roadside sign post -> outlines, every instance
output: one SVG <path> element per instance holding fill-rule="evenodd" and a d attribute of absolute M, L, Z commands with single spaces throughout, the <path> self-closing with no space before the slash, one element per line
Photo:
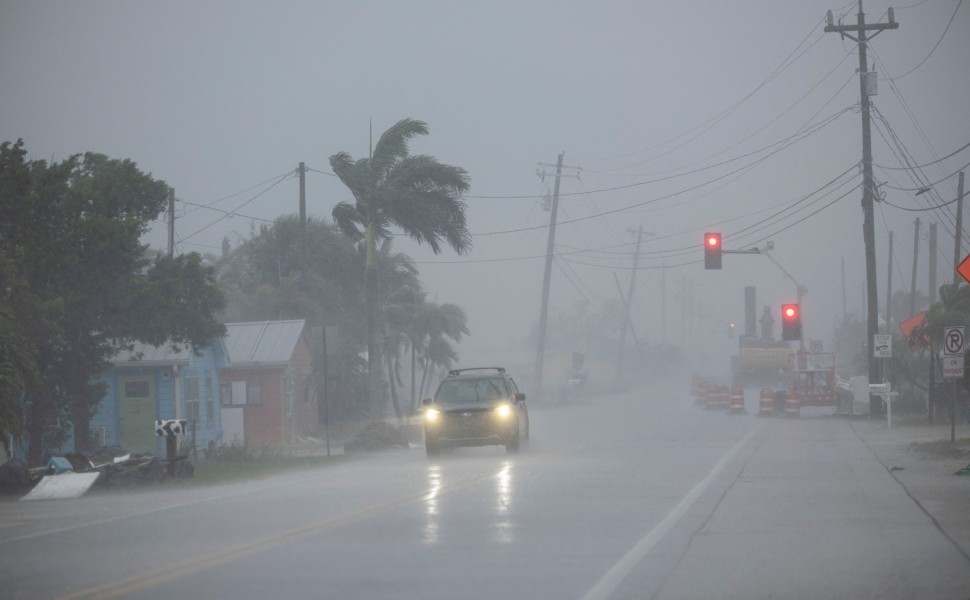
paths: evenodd
<path fill-rule="evenodd" d="M 155 432 L 157 436 L 166 438 L 167 475 L 174 478 L 176 475 L 176 463 L 178 458 L 177 441 L 177 436 L 181 436 L 185 434 L 187 420 L 155 420 Z"/>
<path fill-rule="evenodd" d="M 950 441 L 954 442 L 956 438 L 955 428 L 957 385 L 957 380 L 964 377 L 964 355 L 966 344 L 966 328 L 962 326 L 948 326 L 944 328 L 943 343 L 943 378 L 951 379 L 952 391 L 950 406 L 950 414 L 951 432 Z"/>
<path fill-rule="evenodd" d="M 892 336 L 888 334 L 874 334 L 873 354 L 874 358 L 892 358 Z"/>

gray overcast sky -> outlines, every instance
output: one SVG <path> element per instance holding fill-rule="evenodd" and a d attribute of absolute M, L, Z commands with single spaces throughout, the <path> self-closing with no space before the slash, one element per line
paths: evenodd
<path fill-rule="evenodd" d="M 827 340 L 842 310 L 841 259 L 845 260 L 849 311 L 862 315 L 864 270 L 858 169 L 861 153 L 857 46 L 822 30 L 826 9 L 854 23 L 857 5 L 833 0 L 698 2 L 463 2 L 1 1 L 0 9 L 0 140 L 23 138 L 32 157 L 57 160 L 88 150 L 131 160 L 177 189 L 179 251 L 217 252 L 224 235 L 236 243 L 262 221 L 298 210 L 298 181 L 294 176 L 234 197 L 219 199 L 291 172 L 303 160 L 312 170 L 307 181 L 309 213 L 329 220 L 332 207 L 350 194 L 329 172 L 328 157 L 339 151 L 367 155 L 369 119 L 376 135 L 403 117 L 425 120 L 432 131 L 411 149 L 468 169 L 473 185 L 466 202 L 475 248 L 466 258 L 446 252 L 438 257 L 400 237 L 395 244 L 418 260 L 426 287 L 438 301 L 459 303 L 468 311 L 473 335 L 464 347 L 477 356 L 521 338 L 538 317 L 548 218 L 538 199 L 552 189 L 551 179 L 536 177 L 537 162 L 554 163 L 560 150 L 582 176 L 563 181 L 559 229 L 552 310 L 568 311 L 583 296 L 596 304 L 617 296 L 613 273 L 627 286 L 637 226 L 652 234 L 643 244 L 634 313 L 640 334 L 653 344 L 661 340 L 661 265 L 667 264 L 667 340 L 681 342 L 683 290 L 688 290 L 706 316 L 694 337 L 721 340 L 726 322 L 743 320 L 743 285 L 757 285 L 759 306 L 793 300 L 795 286 L 764 257 L 729 255 L 721 272 L 703 271 L 700 246 L 703 230 L 723 230 L 728 248 L 746 248 L 773 239 L 776 259 L 809 288 L 804 310 L 807 336 Z M 953 0 L 905 0 L 894 10 L 900 29 L 882 33 L 872 40 L 870 58 L 880 76 L 873 144 L 875 164 L 898 168 L 900 150 L 886 142 L 894 135 L 917 164 L 931 162 L 970 142 L 970 7 Z M 885 300 L 887 231 L 896 232 L 894 288 L 909 287 L 914 218 L 940 222 L 940 282 L 952 272 L 953 211 L 907 212 L 881 204 L 876 213 L 880 305 Z M 936 186 L 940 196 L 883 188 L 892 204 L 914 208 L 955 197 L 955 176 Z M 923 171 L 933 183 L 970 163 L 970 149 Z M 916 187 L 908 172 L 876 168 L 877 180 L 899 188 Z M 834 186 L 803 201 L 804 210 L 761 222 L 849 170 Z M 867 22 L 886 21 L 887 1 L 866 0 Z M 144 240 L 161 249 L 167 241 L 161 222 Z M 917 287 L 927 290 L 924 242 Z M 233 219 L 191 203 L 239 212 Z"/>

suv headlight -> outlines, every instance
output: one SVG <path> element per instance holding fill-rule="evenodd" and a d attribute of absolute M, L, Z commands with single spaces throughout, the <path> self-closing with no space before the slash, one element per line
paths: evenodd
<path fill-rule="evenodd" d="M 426 422 L 431 423 L 435 422 L 439 419 L 441 414 L 439 410 L 433 408 L 429 408 L 424 411 L 424 418 Z"/>
<path fill-rule="evenodd" d="M 511 405 L 507 404 L 502 404 L 497 407 L 494 412 L 499 417 L 504 419 L 509 418 L 512 413 L 512 409 Z"/>

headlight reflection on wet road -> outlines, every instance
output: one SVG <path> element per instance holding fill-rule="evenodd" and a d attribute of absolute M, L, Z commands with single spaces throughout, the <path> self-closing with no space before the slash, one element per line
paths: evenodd
<path fill-rule="evenodd" d="M 493 532 L 491 536 L 494 541 L 504 544 L 514 543 L 514 531 L 511 510 L 513 483 L 513 463 L 507 460 L 502 462 L 499 470 L 494 476 L 494 499 L 482 505 L 495 512 L 490 518 L 495 520 L 489 526 Z M 424 507 L 425 521 L 422 540 L 424 544 L 434 544 L 440 542 L 441 512 L 440 500 L 444 486 L 444 474 L 441 465 L 429 465 L 427 471 L 427 492 L 424 497 Z"/>
<path fill-rule="evenodd" d="M 511 461 L 505 461 L 495 478 L 496 484 L 496 494 L 495 515 L 496 519 L 495 528 L 495 541 L 505 544 L 514 542 L 513 525 L 510 510 L 513 478 L 512 477 L 512 465 Z"/>

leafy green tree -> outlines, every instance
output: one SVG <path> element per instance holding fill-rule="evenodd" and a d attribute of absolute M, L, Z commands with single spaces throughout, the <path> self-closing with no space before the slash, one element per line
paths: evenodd
<path fill-rule="evenodd" d="M 197 254 L 148 261 L 139 238 L 166 207 L 167 185 L 140 171 L 130 160 L 117 160 L 93 153 L 72 156 L 57 164 L 28 159 L 22 141 L 0 144 L 0 256 L 5 261 L 4 276 L 16 282 L 8 304 L 19 335 L 31 343 L 39 376 L 25 381 L 24 418 L 29 464 L 38 464 L 47 450 L 61 446 L 69 434 L 67 424 L 73 424 L 76 445 L 82 449 L 90 442 L 89 423 L 104 390 L 94 382 L 113 354 L 135 341 L 201 347 L 225 331 L 214 315 L 225 302 L 215 283 L 213 269 L 204 266 Z"/>
<path fill-rule="evenodd" d="M 471 238 L 466 227 L 465 207 L 460 195 L 469 189 L 469 179 L 464 169 L 444 164 L 427 155 L 409 155 L 408 143 L 414 136 L 428 134 L 426 123 L 404 118 L 382 134 L 371 157 L 354 160 L 348 153 L 341 152 L 331 156 L 330 163 L 334 172 L 352 193 L 355 201 L 339 203 L 332 212 L 334 220 L 346 234 L 357 240 L 366 240 L 367 258 L 365 272 L 365 305 L 367 321 L 368 391 L 375 398 L 380 397 L 382 328 L 380 322 L 377 240 L 387 239 L 390 235 L 389 227 L 398 227 L 419 243 L 427 243 L 436 254 L 442 250 L 441 241 L 445 242 L 461 255 L 471 247 Z"/>

